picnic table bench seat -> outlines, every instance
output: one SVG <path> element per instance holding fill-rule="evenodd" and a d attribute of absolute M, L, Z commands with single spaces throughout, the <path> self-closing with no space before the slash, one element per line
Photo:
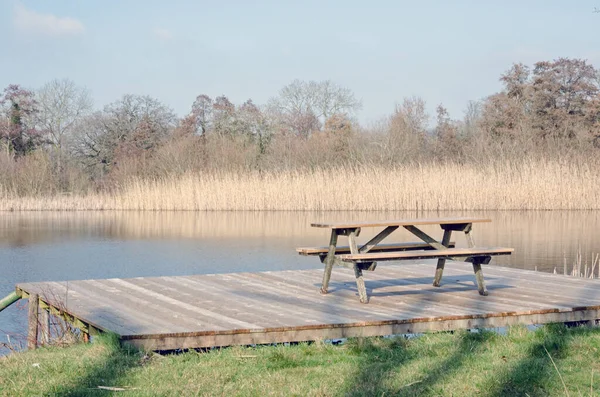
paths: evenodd
<path fill-rule="evenodd" d="M 477 258 L 484 258 L 496 255 L 510 255 L 515 249 L 500 247 L 479 247 L 475 248 L 449 248 L 442 250 L 424 250 L 397 252 L 375 252 L 352 254 L 343 254 L 338 257 L 345 262 L 354 262 L 358 263 L 391 260 L 405 260 L 416 259 L 445 258 L 450 259 L 461 258 L 472 259 L 464 261 L 470 262 Z"/>
<path fill-rule="evenodd" d="M 422 242 L 407 242 L 403 243 L 380 244 L 371 248 L 369 252 L 397 252 L 415 250 L 436 250 L 430 244 Z M 295 250 L 301 255 L 307 256 L 314 255 L 319 255 L 326 256 L 330 248 L 326 246 L 319 247 L 300 247 Z M 348 253 L 352 252 L 350 246 L 337 246 L 335 252 L 337 254 Z M 450 242 L 447 246 L 451 248 L 455 247 L 455 242 Z"/>

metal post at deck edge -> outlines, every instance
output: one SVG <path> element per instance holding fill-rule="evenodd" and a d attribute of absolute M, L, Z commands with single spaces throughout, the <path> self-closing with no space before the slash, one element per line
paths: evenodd
<path fill-rule="evenodd" d="M 17 301 L 23 297 L 20 294 L 15 291 L 14 291 L 4 298 L 0 300 L 0 312 Z"/>

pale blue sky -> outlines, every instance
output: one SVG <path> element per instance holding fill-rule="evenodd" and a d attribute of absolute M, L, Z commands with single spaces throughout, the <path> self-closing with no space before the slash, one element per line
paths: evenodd
<path fill-rule="evenodd" d="M 331 80 L 352 90 L 364 105 L 357 118 L 366 124 L 388 115 L 404 97 L 417 95 L 426 100 L 431 111 L 440 103 L 444 103 L 454 118 L 461 118 L 468 101 L 482 98 L 500 89 L 499 76 L 515 62 L 532 63 L 562 57 L 584 58 L 600 68 L 600 13 L 593 13 L 594 7 L 600 7 L 600 0 L 522 0 L 388 1 L 384 0 L 354 1 L 307 0 L 303 1 L 192 1 L 0 0 L 0 35 L 2 42 L 0 61 L 0 89 L 13 82 L 34 89 L 55 78 L 68 78 L 91 90 L 97 109 L 127 93 L 150 95 L 170 106 L 180 115 L 187 114 L 196 95 L 204 93 L 213 97 L 224 94 L 237 104 L 250 98 L 261 105 L 292 80 Z"/>

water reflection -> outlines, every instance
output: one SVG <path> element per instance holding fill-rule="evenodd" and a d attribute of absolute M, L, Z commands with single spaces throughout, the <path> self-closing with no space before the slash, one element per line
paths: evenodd
<path fill-rule="evenodd" d="M 151 276 L 313 268 L 322 267 L 317 259 L 298 256 L 295 252 L 297 246 L 326 245 L 329 231 L 310 227 L 310 222 L 373 220 L 449 216 L 479 216 L 492 218 L 492 222 L 474 225 L 475 242 L 482 246 L 506 246 L 516 248 L 513 256 L 495 258 L 491 263 L 520 268 L 552 271 L 556 266 L 561 273 L 565 259 L 570 269 L 579 251 L 584 262 L 591 263 L 591 254 L 600 252 L 600 241 L 596 233 L 600 212 L 569 211 L 527 212 L 498 212 L 452 211 L 417 213 L 413 212 L 60 212 L 0 213 L 0 298 L 12 291 L 16 283 L 29 281 Z M 0 342 L 3 333 L 25 330 L 24 315 L 13 307 L 0 314 Z M 414 237 L 404 230 L 398 230 L 391 237 L 398 241 L 414 241 Z M 359 238 L 364 242 L 379 230 L 364 229 Z M 441 238 L 441 228 L 432 226 L 423 228 L 435 237 Z M 457 233 L 454 239 L 459 247 L 465 245 L 464 237 Z"/>
<path fill-rule="evenodd" d="M 351 221 L 448 216 L 474 216 L 492 218 L 492 223 L 475 225 L 474 231 L 477 244 L 487 246 L 509 246 L 515 248 L 515 255 L 504 259 L 504 265 L 528 269 L 551 271 L 557 266 L 562 269 L 564 258 L 571 264 L 579 251 L 585 256 L 600 251 L 600 241 L 594 237 L 600 218 L 600 212 L 571 211 L 482 212 L 470 211 L 423 212 L 407 212 L 45 212 L 3 213 L 0 217 L 0 250 L 35 250 L 37 246 L 79 242 L 99 243 L 109 241 L 127 244 L 143 241 L 152 241 L 159 246 L 166 242 L 191 240 L 210 241 L 216 244 L 213 249 L 223 252 L 224 247 L 235 248 L 253 241 L 275 249 L 284 241 L 291 258 L 296 258 L 293 249 L 300 245 L 326 244 L 327 230 L 310 228 L 310 222 L 337 221 Z M 399 230 L 392 236 L 398 240 L 413 240 L 409 232 Z M 238 265 L 226 264 L 230 271 L 246 270 L 248 263 Z M 366 239 L 378 230 L 365 229 L 360 236 Z M 431 234 L 440 235 L 439 227 L 425 227 Z M 455 237 L 458 246 L 463 245 L 462 236 L 458 233 Z M 45 266 L 54 265 L 49 261 Z"/>

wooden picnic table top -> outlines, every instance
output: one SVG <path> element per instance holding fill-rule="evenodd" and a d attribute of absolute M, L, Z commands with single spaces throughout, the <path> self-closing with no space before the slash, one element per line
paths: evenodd
<path fill-rule="evenodd" d="M 312 223 L 311 226 L 319 228 L 342 229 L 346 229 L 368 227 L 406 226 L 427 225 L 460 224 L 472 223 L 491 222 L 491 219 L 487 218 L 459 217 L 451 217 L 447 218 L 437 218 L 415 219 L 385 220 L 376 221 L 354 222 Z"/>

